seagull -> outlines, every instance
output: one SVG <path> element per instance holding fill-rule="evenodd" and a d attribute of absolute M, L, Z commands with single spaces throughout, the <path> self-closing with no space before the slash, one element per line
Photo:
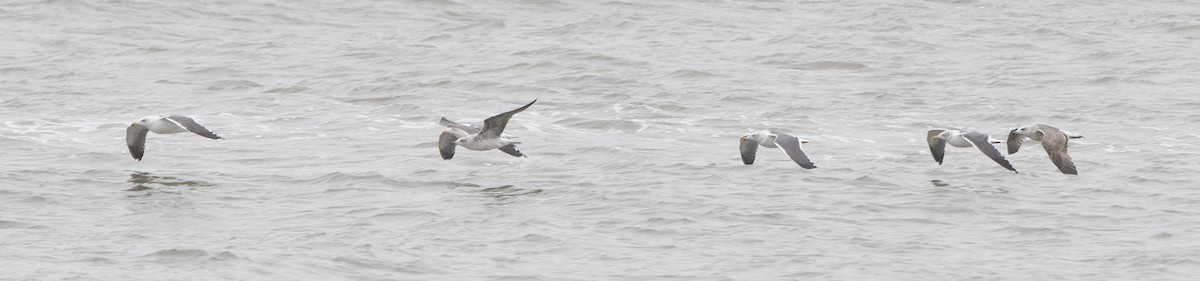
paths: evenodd
<path fill-rule="evenodd" d="M 1015 173 L 1017 172 L 1013 166 L 1007 161 L 1003 154 L 992 145 L 994 143 L 1001 143 L 1001 141 L 993 139 L 987 134 L 973 131 L 965 132 L 953 129 L 932 129 L 927 132 L 927 140 L 932 155 L 936 162 L 941 166 L 945 153 L 946 144 L 959 148 L 976 147 L 994 161 L 1003 167 Z"/>
<path fill-rule="evenodd" d="M 1067 174 L 1078 175 L 1077 171 L 1070 156 L 1067 154 L 1068 146 L 1068 139 L 1074 139 L 1083 138 L 1083 136 L 1042 124 L 1034 124 L 1020 127 L 1010 131 L 1007 141 L 1008 153 L 1013 154 L 1017 152 L 1021 146 L 1025 138 L 1029 138 L 1035 144 L 1040 143 L 1047 153 L 1050 159 L 1063 174 Z"/>
<path fill-rule="evenodd" d="M 142 160 L 146 138 L 149 132 L 161 134 L 170 134 L 186 132 L 191 132 L 210 139 L 224 139 L 209 130 L 191 118 L 178 115 L 170 115 L 165 117 L 161 116 L 150 116 L 144 117 L 131 124 L 126 130 L 126 142 L 132 157 L 138 161 Z"/>
<path fill-rule="evenodd" d="M 508 122 L 515 114 L 523 111 L 535 103 L 537 99 L 519 108 L 487 118 L 482 129 L 472 126 L 459 124 L 442 117 L 438 124 L 448 127 L 439 136 L 438 147 L 440 154 L 444 160 L 449 160 L 454 156 L 456 147 L 461 146 L 472 150 L 483 151 L 496 149 L 516 157 L 527 157 L 517 149 L 515 145 L 521 143 L 509 140 L 503 132 Z"/>
<path fill-rule="evenodd" d="M 752 165 L 755 161 L 757 149 L 760 145 L 765 147 L 776 148 L 780 148 L 796 163 L 806 169 L 812 169 L 816 167 L 805 154 L 801 147 L 801 143 L 807 143 L 807 140 L 800 139 L 794 136 L 773 130 L 767 131 L 759 131 L 740 137 L 740 150 L 742 159 L 745 165 Z"/>

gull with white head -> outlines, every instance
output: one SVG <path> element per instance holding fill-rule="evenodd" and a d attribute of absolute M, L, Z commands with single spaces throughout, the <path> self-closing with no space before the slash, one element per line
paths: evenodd
<path fill-rule="evenodd" d="M 945 153 L 946 144 L 959 148 L 976 147 L 991 159 L 1003 167 L 1013 172 L 1017 172 L 1013 166 L 1007 161 L 1003 154 L 992 145 L 994 143 L 1001 143 L 1002 141 L 993 139 L 988 134 L 972 131 L 968 132 L 952 129 L 932 129 L 927 132 L 927 141 L 932 155 L 936 162 L 941 166 Z"/>
<path fill-rule="evenodd" d="M 1035 144 L 1040 143 L 1047 153 L 1053 164 L 1064 174 L 1078 174 L 1071 158 L 1067 153 L 1068 149 L 1068 139 L 1074 139 L 1083 138 L 1083 136 L 1055 128 L 1051 126 L 1040 124 L 1033 124 L 1019 127 L 1010 131 L 1007 141 L 1008 153 L 1013 154 L 1017 152 L 1026 138 L 1032 140 L 1031 144 Z"/>
<path fill-rule="evenodd" d="M 161 134 L 170 134 L 186 132 L 191 132 L 210 139 L 223 139 L 200 124 L 193 119 L 188 117 L 177 115 L 170 115 L 165 117 L 161 116 L 149 116 L 141 118 L 130 125 L 126 130 L 126 141 L 129 150 L 134 159 L 140 161 L 143 157 L 146 138 L 149 132 Z"/>
<path fill-rule="evenodd" d="M 741 157 L 745 165 L 752 165 L 756 158 L 756 153 L 759 146 L 774 148 L 779 148 L 786 154 L 797 164 L 806 169 L 812 169 L 816 167 L 806 155 L 800 144 L 809 142 L 791 135 L 774 130 L 768 131 L 759 131 L 740 137 L 740 147 Z"/>
<path fill-rule="evenodd" d="M 503 132 L 508 122 L 515 114 L 523 111 L 535 103 L 537 99 L 519 108 L 490 117 L 485 120 L 482 128 L 455 123 L 443 117 L 438 123 L 446 128 L 439 137 L 438 146 L 441 157 L 445 160 L 450 160 L 454 155 L 458 145 L 472 150 L 483 151 L 496 149 L 516 157 L 526 157 L 516 147 L 520 142 L 511 141 Z"/>

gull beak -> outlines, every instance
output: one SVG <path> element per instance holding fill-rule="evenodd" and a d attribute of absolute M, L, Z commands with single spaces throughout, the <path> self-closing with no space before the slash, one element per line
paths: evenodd
<path fill-rule="evenodd" d="M 802 143 L 808 143 L 811 141 L 802 139 L 799 141 Z"/>

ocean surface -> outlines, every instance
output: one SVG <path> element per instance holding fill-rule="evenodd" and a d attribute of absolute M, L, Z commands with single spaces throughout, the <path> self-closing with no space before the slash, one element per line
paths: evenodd
<path fill-rule="evenodd" d="M 132 1 L 14 0 L 0 5 L 0 280 L 1195 280 L 1200 270 L 1200 8 L 1194 1 L 552 1 Z M 946 127 L 976 130 L 1001 138 L 1012 128 L 1038 122 L 1087 136 L 1069 144 L 1080 175 L 1061 175 L 1039 146 L 1008 156 L 1019 173 L 1008 172 L 973 149 L 949 149 L 943 166 L 933 161 L 924 139 L 926 130 Z M 454 160 L 442 160 L 437 153 L 438 117 L 473 124 L 538 98 L 538 102 L 512 119 L 507 128 L 528 158 L 460 149 Z M 124 143 L 125 127 L 142 116 L 172 114 L 192 116 L 227 140 L 210 140 L 191 134 L 149 135 L 144 161 L 132 160 Z M 803 170 L 775 149 L 762 149 L 754 166 L 740 163 L 738 137 L 771 127 L 810 140 L 804 148 L 819 168 Z"/>

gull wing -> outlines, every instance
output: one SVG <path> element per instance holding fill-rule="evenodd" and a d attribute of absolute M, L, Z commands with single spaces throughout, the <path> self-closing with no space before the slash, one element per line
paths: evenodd
<path fill-rule="evenodd" d="M 1039 132 L 1043 134 L 1042 139 L 1042 146 L 1046 151 L 1051 160 L 1063 174 L 1069 174 L 1078 175 L 1077 171 L 1070 156 L 1068 154 L 1068 136 L 1056 128 L 1047 126 L 1043 126 Z"/>
<path fill-rule="evenodd" d="M 512 156 L 517 157 L 527 157 L 523 154 L 516 148 L 515 144 L 509 144 L 509 145 L 498 148 L 501 151 Z"/>
<path fill-rule="evenodd" d="M 963 135 L 972 145 L 981 150 L 984 154 L 1003 167 L 1014 172 L 1018 172 L 1015 169 L 1004 156 L 1004 155 L 991 144 L 989 135 L 978 132 L 969 132 Z"/>
<path fill-rule="evenodd" d="M 473 126 L 461 124 L 454 122 L 449 120 L 444 117 L 442 117 L 439 122 L 439 125 L 443 126 L 450 127 L 462 130 L 470 134 L 476 134 L 480 132 L 480 129 Z"/>
<path fill-rule="evenodd" d="M 201 136 L 212 139 L 223 139 L 200 124 L 193 119 L 188 117 L 177 115 L 171 115 L 166 117 L 166 119 L 188 130 L 189 131 Z"/>
<path fill-rule="evenodd" d="M 485 119 L 483 127 L 478 135 L 485 138 L 493 138 L 500 137 L 510 119 L 517 113 L 522 112 L 536 102 L 536 99 L 522 107 Z"/>
<path fill-rule="evenodd" d="M 806 169 L 812 169 L 816 167 L 805 154 L 801 147 L 801 143 L 799 138 L 788 134 L 777 132 L 771 132 L 776 135 L 775 144 L 780 148 L 796 163 Z"/>
<path fill-rule="evenodd" d="M 143 158 L 144 152 L 145 141 L 149 131 L 147 127 L 136 124 L 138 123 L 133 123 L 126 129 L 126 140 L 129 151 L 133 158 L 139 161 Z"/>
<path fill-rule="evenodd" d="M 1008 154 L 1015 154 L 1019 149 L 1025 137 L 1024 135 L 1017 133 L 1017 129 L 1014 129 L 1009 132 L 1007 140 L 1007 150 Z"/>
<path fill-rule="evenodd" d="M 759 144 L 750 138 L 750 135 L 745 135 L 740 140 L 740 147 L 741 157 L 745 165 L 751 165 L 755 162 L 756 152 Z"/>
<path fill-rule="evenodd" d="M 455 142 L 466 133 L 454 128 L 448 128 L 443 131 L 439 137 L 438 145 L 439 153 L 444 160 L 449 160 L 454 156 L 457 144 Z"/>
<path fill-rule="evenodd" d="M 935 140 L 934 137 L 947 130 L 945 129 L 932 129 L 927 132 L 927 142 L 929 146 L 932 155 L 936 162 L 941 165 L 943 161 L 945 152 L 946 140 L 940 138 Z"/>

